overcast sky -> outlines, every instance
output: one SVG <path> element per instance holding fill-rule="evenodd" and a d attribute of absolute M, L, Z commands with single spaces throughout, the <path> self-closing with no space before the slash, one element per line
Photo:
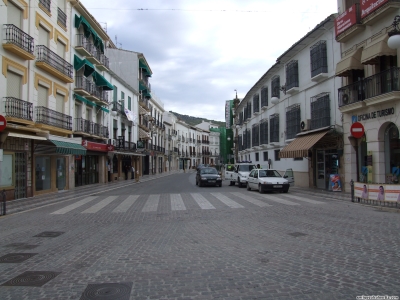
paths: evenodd
<path fill-rule="evenodd" d="M 234 98 L 236 89 L 239 98 L 243 98 L 250 89 L 275 62 L 280 55 L 331 14 L 337 12 L 337 0 L 212 0 L 157 0 L 139 1 L 107 0 L 80 0 L 89 11 L 104 27 L 107 22 L 107 33 L 119 48 L 143 53 L 154 75 L 150 79 L 152 91 L 164 104 L 164 110 L 220 121 L 225 121 L 224 109 L 225 101 Z"/>

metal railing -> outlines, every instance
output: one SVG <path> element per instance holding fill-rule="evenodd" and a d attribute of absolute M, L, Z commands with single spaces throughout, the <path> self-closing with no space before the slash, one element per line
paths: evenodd
<path fill-rule="evenodd" d="M 82 47 L 88 51 L 89 52 L 91 52 L 92 45 L 91 41 L 82 34 L 78 34 L 76 35 L 77 41 L 77 47 Z"/>
<path fill-rule="evenodd" d="M 108 127 L 102 125 L 97 123 L 94 123 L 93 126 L 93 133 L 94 135 L 106 138 L 109 138 L 109 131 Z"/>
<path fill-rule="evenodd" d="M 83 119 L 84 118 L 76 118 L 75 121 L 75 131 L 78 132 L 83 132 L 87 133 L 92 134 L 93 132 L 91 124 L 91 121 Z"/>
<path fill-rule="evenodd" d="M 104 65 L 108 70 L 109 68 L 109 61 L 108 56 L 107 58 L 104 54 L 100 53 L 99 56 L 99 60 L 103 66 Z"/>
<path fill-rule="evenodd" d="M 67 16 L 63 10 L 59 7 L 58 6 L 58 11 L 57 20 L 62 26 L 66 28 L 67 26 Z"/>
<path fill-rule="evenodd" d="M 55 68 L 55 69 L 59 71 L 63 74 L 71 78 L 73 78 L 73 66 L 61 57 L 54 52 L 50 50 L 50 49 L 43 45 L 36 46 L 37 50 L 37 62 L 44 62 Z"/>
<path fill-rule="evenodd" d="M 16 26 L 12 24 L 4 24 L 3 26 L 4 36 L 4 40 L 6 44 L 12 44 L 16 45 L 23 50 L 32 54 L 34 53 L 34 38 L 29 35 Z"/>
<path fill-rule="evenodd" d="M 370 98 L 395 91 L 400 91 L 400 82 L 399 78 L 400 68 L 398 67 L 394 67 L 389 69 L 371 76 L 359 81 L 338 89 L 339 107 L 340 107 L 354 103 Z"/>
<path fill-rule="evenodd" d="M 90 81 L 90 80 L 83 76 L 75 76 L 75 88 L 82 89 L 86 91 L 91 94 L 94 89 L 94 82 Z"/>
<path fill-rule="evenodd" d="M 4 97 L 4 112 L 6 117 L 12 117 L 26 120 L 33 121 L 33 103 L 28 102 L 23 100 L 12 97 Z"/>
<path fill-rule="evenodd" d="M 51 0 L 39 0 L 39 4 L 41 4 L 50 14 L 51 12 Z"/>
<path fill-rule="evenodd" d="M 68 115 L 52 110 L 42 106 L 40 106 L 35 108 L 36 110 L 36 123 L 39 123 L 48 125 L 68 130 L 72 130 L 72 117 Z"/>

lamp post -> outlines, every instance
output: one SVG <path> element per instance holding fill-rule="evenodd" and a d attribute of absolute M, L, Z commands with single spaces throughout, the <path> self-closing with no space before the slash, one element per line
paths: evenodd
<path fill-rule="evenodd" d="M 389 39 L 388 39 L 387 43 L 389 47 L 393 49 L 397 49 L 400 48 L 400 28 L 399 30 L 400 16 L 398 15 L 396 15 L 392 24 L 393 28 L 394 27 L 392 31 L 388 32 Z"/>
<path fill-rule="evenodd" d="M 235 121 L 234 124 L 236 125 L 235 128 L 235 137 L 234 141 L 235 145 L 234 163 L 237 162 L 238 162 L 238 146 L 239 148 L 238 141 L 238 134 L 239 124 L 238 126 L 239 121 L 238 112 L 238 108 L 240 101 L 237 96 L 237 90 L 235 90 L 236 94 L 234 101 L 234 107 L 235 113 L 234 117 Z"/>

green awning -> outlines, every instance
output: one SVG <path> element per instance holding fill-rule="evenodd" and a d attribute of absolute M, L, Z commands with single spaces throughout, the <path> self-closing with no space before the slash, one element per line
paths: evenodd
<path fill-rule="evenodd" d="M 107 108 L 97 105 L 98 108 L 107 113 L 109 113 L 109 110 Z"/>
<path fill-rule="evenodd" d="M 143 96 L 150 98 L 151 98 L 151 94 L 147 92 L 143 94 L 145 95 Z"/>
<path fill-rule="evenodd" d="M 74 55 L 74 69 L 78 71 L 79 70 L 82 68 L 84 68 L 84 76 L 87 77 L 91 75 L 95 70 L 95 68 L 92 63 L 85 59 L 80 59 L 78 56 Z"/>
<path fill-rule="evenodd" d="M 139 58 L 139 67 L 145 69 L 149 77 L 151 77 L 152 74 L 149 67 L 141 60 Z"/>
<path fill-rule="evenodd" d="M 96 71 L 94 71 L 92 75 L 93 77 L 93 79 L 96 85 L 99 86 L 103 87 L 103 90 L 112 90 L 114 89 L 113 85 L 106 80 L 103 76 Z"/>
<path fill-rule="evenodd" d="M 85 149 L 82 145 L 68 142 L 58 141 L 54 140 L 50 140 L 56 147 L 56 152 L 62 154 L 84 155 L 86 155 L 86 147 Z"/>
<path fill-rule="evenodd" d="M 93 102 L 79 95 L 75 94 L 74 95 L 75 99 L 80 101 L 86 104 L 87 105 L 88 105 L 93 107 L 97 105 Z"/>
<path fill-rule="evenodd" d="M 84 30 L 84 34 L 88 39 L 91 34 L 93 38 L 93 42 L 96 47 L 100 49 L 103 54 L 104 52 L 104 44 L 102 40 L 98 35 L 95 30 L 91 27 L 88 21 L 82 16 L 78 17 L 79 16 L 75 15 L 75 27 L 78 28 L 82 25 Z"/>
<path fill-rule="evenodd" d="M 147 87 L 144 85 L 139 81 L 139 89 L 140 91 L 147 90 Z"/>

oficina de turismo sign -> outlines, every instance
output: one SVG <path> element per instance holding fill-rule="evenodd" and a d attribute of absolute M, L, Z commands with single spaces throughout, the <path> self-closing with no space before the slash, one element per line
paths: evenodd
<path fill-rule="evenodd" d="M 357 118 L 358 121 L 362 121 L 366 120 L 373 119 L 386 116 L 393 115 L 395 111 L 393 107 L 391 108 L 389 108 L 381 110 L 370 112 L 363 114 L 358 115 Z"/>

